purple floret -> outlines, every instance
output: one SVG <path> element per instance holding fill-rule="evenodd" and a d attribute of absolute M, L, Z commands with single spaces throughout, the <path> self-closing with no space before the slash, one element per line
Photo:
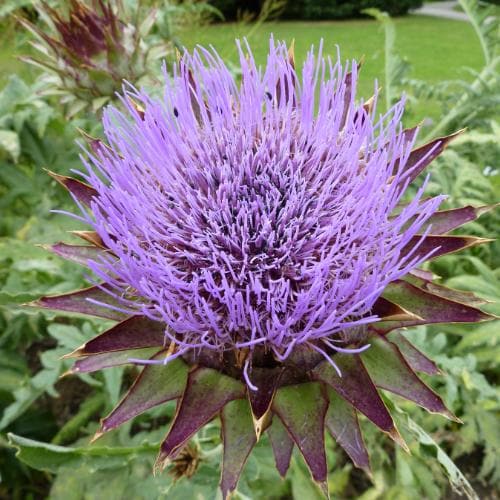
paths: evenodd
<path fill-rule="evenodd" d="M 408 184 L 406 162 L 416 137 L 409 139 L 400 125 L 405 103 L 399 102 L 384 116 L 377 117 L 375 108 L 368 112 L 355 98 L 357 68 L 353 62 L 350 76 L 341 63 L 309 53 L 299 77 L 289 59 L 286 46 L 271 41 L 266 67 L 257 67 L 248 47 L 240 48 L 241 84 L 215 52 L 197 48 L 192 55 L 184 54 L 172 77 L 167 76 L 163 98 L 157 99 L 129 87 L 122 98 L 127 114 L 109 106 L 104 115 L 104 130 L 110 147 L 88 155 L 85 178 L 99 194 L 91 203 L 93 215 L 84 216 L 115 256 L 91 263 L 92 270 L 109 285 L 126 309 L 166 324 L 166 335 L 180 347 L 178 354 L 199 347 L 221 350 L 265 345 L 278 359 L 283 360 L 301 343 L 318 350 L 343 350 L 350 345 L 348 332 L 379 319 L 370 311 L 388 284 L 406 274 L 426 258 L 404 249 L 437 209 L 443 197 L 422 200 L 425 183 L 408 205 L 397 207 Z M 131 99 L 145 110 L 141 113 Z"/>

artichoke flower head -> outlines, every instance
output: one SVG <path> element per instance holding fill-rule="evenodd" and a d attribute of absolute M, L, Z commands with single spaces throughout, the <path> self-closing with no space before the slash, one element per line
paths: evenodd
<path fill-rule="evenodd" d="M 356 100 L 357 64 L 345 66 L 310 50 L 299 77 L 291 50 L 271 38 L 266 66 L 257 66 L 248 46 L 239 46 L 242 80 L 239 84 L 215 51 L 201 48 L 184 54 L 167 80 L 162 99 L 128 85 L 122 97 L 123 111 L 109 105 L 102 118 L 107 142 L 93 141 L 84 158 L 83 180 L 52 174 L 68 189 L 81 209 L 80 217 L 91 229 L 78 233 L 88 244 L 79 246 L 58 243 L 51 248 L 57 254 L 86 265 L 97 279 L 92 287 L 64 295 L 42 297 L 37 306 L 113 319 L 118 323 L 69 355 L 77 358 L 72 372 L 90 372 L 132 362 L 143 369 L 119 405 L 101 423 L 100 436 L 151 407 L 177 399 L 177 411 L 161 447 L 156 466 L 158 470 L 181 455 L 190 438 L 209 421 L 220 415 L 224 447 L 221 486 L 225 499 L 235 489 L 245 462 L 262 433 L 268 434 L 279 473 L 285 476 L 293 448 L 298 447 L 314 479 L 326 489 L 327 471 L 324 434 L 326 428 L 358 466 L 369 472 L 369 460 L 357 419 L 360 413 L 399 444 L 406 447 L 379 392 L 385 389 L 450 419 L 457 419 L 416 373 L 438 374 L 438 367 L 401 334 L 399 328 L 430 323 L 483 321 L 491 318 L 476 307 L 481 302 L 471 294 L 434 284 L 432 274 L 419 268 L 425 261 L 486 241 L 473 237 L 446 235 L 449 231 L 476 218 L 490 207 L 438 210 L 444 196 L 425 198 L 426 179 L 409 202 L 402 199 L 406 189 L 455 136 L 442 137 L 416 148 L 418 128 L 402 129 L 403 100 L 382 116 L 376 115 L 377 95 L 365 103 Z"/>
<path fill-rule="evenodd" d="M 60 8 L 56 10 L 43 1 L 39 4 L 38 12 L 45 26 L 42 28 L 25 19 L 19 19 L 20 23 L 35 36 L 36 40 L 31 44 L 40 53 L 39 57 L 24 56 L 20 58 L 30 64 L 40 67 L 49 72 L 47 93 L 61 95 L 61 102 L 68 105 L 70 115 L 90 106 L 95 111 L 114 98 L 116 93 L 121 89 L 124 79 L 137 84 L 150 73 L 152 62 L 174 52 L 173 43 L 163 42 L 152 44 L 146 41 L 156 19 L 157 9 L 143 10 L 139 1 L 135 8 L 125 7 L 121 0 L 106 2 L 102 0 L 69 0 L 66 11 Z"/>

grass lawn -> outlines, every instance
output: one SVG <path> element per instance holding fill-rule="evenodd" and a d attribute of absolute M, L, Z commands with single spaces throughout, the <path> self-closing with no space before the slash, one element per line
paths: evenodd
<path fill-rule="evenodd" d="M 413 66 L 411 77 L 431 82 L 460 78 L 466 80 L 472 78 L 463 68 L 480 69 L 483 55 L 470 23 L 422 16 L 409 16 L 395 19 L 397 34 L 397 47 L 400 55 L 406 58 Z M 295 40 L 297 58 L 299 63 L 312 43 L 317 45 L 320 39 L 324 39 L 325 52 L 335 54 L 335 44 L 340 45 L 342 59 L 366 57 L 360 81 L 360 95 L 367 97 L 372 95 L 375 78 L 383 87 L 384 39 L 382 28 L 375 20 L 361 20 L 326 22 L 273 22 L 262 25 L 249 36 L 257 61 L 264 62 L 269 36 L 272 32 L 276 39 Z M 236 62 L 234 39 L 248 34 L 251 28 L 234 23 L 206 26 L 181 32 L 180 39 L 188 48 L 192 48 L 198 43 L 205 45 L 212 44 L 218 49 L 223 57 Z M 14 37 L 12 29 L 3 27 L 0 36 L 0 85 L 4 84 L 8 73 L 19 72 L 29 78 L 36 70 L 28 69 L 26 65 L 15 59 L 16 55 L 26 53 L 26 45 L 21 47 L 19 37 Z M 420 118 L 427 116 L 436 116 L 437 111 L 433 103 L 421 103 L 416 111 Z"/>
<path fill-rule="evenodd" d="M 436 82 L 458 78 L 470 80 L 471 76 L 464 70 L 464 66 L 478 70 L 483 64 L 482 54 L 479 43 L 470 24 L 466 22 L 422 16 L 408 16 L 395 19 L 397 35 L 397 49 L 400 55 L 408 60 L 412 66 L 411 77 L 430 82 Z M 363 97 L 372 96 L 375 78 L 383 87 L 384 35 L 379 23 L 373 20 L 365 20 L 310 22 L 273 22 L 262 25 L 250 38 L 251 45 L 258 62 L 264 62 L 270 33 L 277 39 L 282 39 L 288 42 L 295 38 L 295 51 L 299 64 L 311 44 L 316 44 L 323 38 L 325 52 L 335 55 L 338 44 L 343 59 L 366 57 L 361 76 L 359 91 Z M 222 24 L 207 26 L 182 33 L 181 38 L 188 48 L 192 48 L 198 43 L 204 45 L 213 44 L 223 57 L 236 62 L 236 52 L 234 46 L 234 39 L 245 34 L 248 29 L 237 24 Z M 439 112 L 433 103 L 421 103 L 415 111 L 419 121 L 426 116 L 436 117 Z"/>

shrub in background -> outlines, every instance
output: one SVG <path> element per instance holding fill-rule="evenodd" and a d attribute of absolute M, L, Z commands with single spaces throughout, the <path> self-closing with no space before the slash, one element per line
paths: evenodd
<path fill-rule="evenodd" d="M 322 19 L 338 19 L 354 17 L 363 17 L 362 11 L 367 8 L 377 8 L 390 14 L 396 16 L 406 14 L 409 10 L 422 6 L 423 0 L 309 0 L 294 0 L 288 2 L 282 14 L 282 18 L 289 19 L 317 20 Z M 224 16 L 226 20 L 233 20 L 237 18 L 239 12 L 245 11 L 257 14 L 263 2 L 258 0 L 254 0 L 247 2 L 241 2 L 237 0 L 210 0 L 210 4 L 217 8 Z"/>

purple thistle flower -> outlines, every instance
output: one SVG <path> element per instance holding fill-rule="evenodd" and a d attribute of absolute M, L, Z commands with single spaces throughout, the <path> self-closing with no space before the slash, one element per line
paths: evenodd
<path fill-rule="evenodd" d="M 132 287 L 135 302 L 124 301 L 127 308 L 167 325 L 166 335 L 184 349 L 203 348 L 218 350 L 260 346 L 271 349 L 279 360 L 285 359 L 295 345 L 310 344 L 320 347 L 339 341 L 350 345 L 350 332 L 379 319 L 371 309 L 387 285 L 419 265 L 427 256 L 416 254 L 418 243 L 409 251 L 408 244 L 437 209 L 443 197 L 422 200 L 422 188 L 410 204 L 392 216 L 407 187 L 405 166 L 416 138 L 407 139 L 401 127 L 403 101 L 380 118 L 355 101 L 356 65 L 346 83 L 348 72 L 340 63 L 309 53 L 293 100 L 286 95 L 298 78 L 284 45 L 271 41 L 266 69 L 257 68 L 252 56 L 239 47 L 242 72 L 241 86 L 215 52 L 197 49 L 192 56 L 185 54 L 172 78 L 168 78 L 163 99 L 152 99 L 144 92 L 128 89 L 123 100 L 129 116 L 111 107 L 106 110 L 103 122 L 111 150 L 102 149 L 88 161 L 86 179 L 98 193 L 91 205 L 94 216 L 87 219 L 113 254 L 91 264 L 91 269 L 121 297 Z M 132 102 L 138 102 L 145 111 L 139 115 Z"/>
<path fill-rule="evenodd" d="M 454 138 L 453 134 L 415 148 L 417 129 L 402 129 L 403 100 L 383 115 L 376 115 L 377 94 L 365 104 L 356 97 L 357 65 L 344 66 L 310 50 L 300 76 L 285 45 L 271 40 L 266 67 L 257 67 L 249 48 L 238 45 L 242 76 L 239 84 L 215 51 L 199 48 L 191 55 L 186 52 L 167 79 L 162 99 L 127 86 L 121 99 L 126 112 L 108 106 L 103 119 L 107 145 L 96 140 L 83 158 L 86 183 L 52 173 L 71 193 L 83 213 L 75 217 L 88 223 L 94 230 L 76 232 L 89 246 L 53 245 L 54 253 L 88 266 L 100 281 L 88 289 L 40 299 L 35 305 L 112 319 L 119 322 L 69 355 L 78 358 L 72 372 L 90 372 L 131 362 L 145 366 L 127 395 L 102 422 L 98 437 L 144 411 L 172 399 L 179 399 L 176 414 L 156 462 L 159 469 L 180 455 L 193 434 L 219 414 L 224 445 L 221 486 L 225 498 L 234 490 L 248 455 L 263 432 L 268 433 L 279 472 L 285 476 L 294 444 L 299 448 L 315 480 L 324 486 L 327 475 L 324 435 L 325 426 L 358 466 L 369 471 L 369 460 L 357 418 L 360 412 L 400 445 L 406 447 L 378 390 L 385 389 L 454 420 L 441 399 L 414 372 L 438 373 L 436 365 L 407 341 L 396 329 L 429 323 L 485 321 L 492 318 L 475 307 L 481 302 L 471 294 L 432 283 L 432 274 L 416 268 L 425 260 L 488 241 L 470 237 L 445 234 L 480 215 L 491 207 L 437 210 L 444 196 L 424 199 L 426 180 L 409 201 L 402 200 L 407 187 Z"/>

